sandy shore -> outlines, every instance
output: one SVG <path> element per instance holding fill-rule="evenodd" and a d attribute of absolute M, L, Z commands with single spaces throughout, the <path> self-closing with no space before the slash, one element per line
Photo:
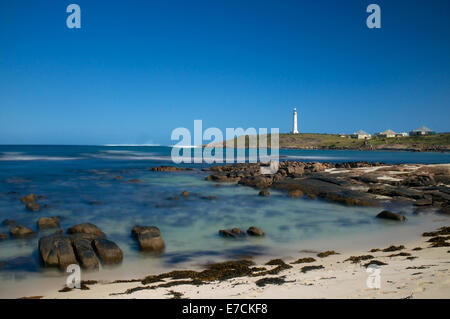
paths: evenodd
<path fill-rule="evenodd" d="M 298 298 L 450 298 L 450 247 L 430 247 L 429 237 L 422 237 L 412 241 L 392 243 L 396 246 L 404 245 L 404 248 L 384 251 L 387 247 L 368 247 L 364 250 L 347 253 L 340 253 L 321 258 L 317 256 L 319 252 L 308 251 L 306 255 L 315 260 L 311 262 L 292 264 L 297 259 L 285 260 L 285 269 L 274 275 L 243 276 L 221 281 L 205 282 L 199 285 L 188 284 L 174 285 L 170 287 L 154 287 L 178 281 L 187 281 L 182 279 L 174 280 L 167 278 L 157 282 L 144 285 L 139 281 L 122 283 L 105 282 L 87 283 L 85 290 L 75 289 L 65 292 L 50 292 L 43 298 L 198 298 Z M 370 274 L 365 266 L 374 260 L 387 264 L 379 266 L 380 288 L 369 288 L 367 282 Z M 352 256 L 368 256 L 372 256 L 358 262 L 346 260 Z M 275 265 L 264 265 L 252 265 L 252 267 L 264 267 L 266 271 L 279 267 Z M 305 271 L 308 266 L 322 266 L 323 268 Z M 126 290 L 141 287 L 131 292 Z M 304 251 L 300 254 L 305 257 Z"/>

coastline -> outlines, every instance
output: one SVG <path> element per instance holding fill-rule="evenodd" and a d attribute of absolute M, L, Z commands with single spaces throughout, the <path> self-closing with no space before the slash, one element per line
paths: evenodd
<path fill-rule="evenodd" d="M 68 291 L 50 291 L 41 296 L 32 297 L 49 299 L 60 298 L 90 299 L 103 298 L 177 298 L 202 299 L 265 298 L 269 299 L 286 298 L 435 298 L 450 298 L 450 280 L 449 259 L 450 247 L 430 247 L 430 237 L 423 237 L 413 240 L 393 242 L 391 247 L 367 247 L 367 249 L 335 254 L 324 257 L 317 257 L 318 251 L 302 252 L 302 263 L 293 264 L 299 256 L 282 259 L 274 259 L 267 263 L 250 265 L 259 271 L 254 274 L 238 276 L 223 280 L 203 281 L 188 281 L 184 278 L 175 279 L 167 278 L 154 282 L 142 283 L 143 278 L 128 282 L 101 281 L 85 281 L 83 289 L 75 289 Z M 370 274 L 367 270 L 367 264 L 376 261 L 386 264 L 380 266 L 380 288 L 368 288 L 367 281 Z M 360 261 L 353 257 L 361 257 Z M 307 262 L 311 258 L 316 260 Z M 263 275 L 257 274 L 268 272 Z"/>

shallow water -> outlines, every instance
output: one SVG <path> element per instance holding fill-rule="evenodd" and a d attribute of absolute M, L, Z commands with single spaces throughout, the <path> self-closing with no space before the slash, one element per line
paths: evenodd
<path fill-rule="evenodd" d="M 402 211 L 408 216 L 408 223 L 402 224 L 374 219 L 380 208 L 348 207 L 318 200 L 290 199 L 283 193 L 272 190 L 269 198 L 259 197 L 257 189 L 231 184 L 219 186 L 204 180 L 206 173 L 199 170 L 170 173 L 149 171 L 147 167 L 170 164 L 170 148 L 164 147 L 37 146 L 0 146 L 0 220 L 12 219 L 35 230 L 37 218 L 45 216 L 60 216 L 62 229 L 83 222 L 90 222 L 99 226 L 124 251 L 124 261 L 120 266 L 104 269 L 99 272 L 83 274 L 83 279 L 128 279 L 177 268 L 196 267 L 207 262 L 250 256 L 265 258 L 272 256 L 298 256 L 301 249 L 350 249 L 369 244 L 378 245 L 387 244 L 396 239 L 417 236 L 424 229 L 430 229 L 449 222 L 450 218 L 432 213 L 416 215 L 411 207 L 403 207 Z M 30 239 L 0 241 L 0 261 L 7 261 L 6 266 L 0 273 L 0 297 L 14 297 L 37 294 L 44 288 L 56 290 L 65 284 L 65 275 L 53 270 L 46 270 L 41 267 L 37 251 L 38 236 Z M 293 160 L 328 161 L 370 160 L 391 163 L 450 163 L 450 153 L 314 151 L 279 151 L 281 155 Z M 130 236 L 131 228 L 137 224 L 159 226 L 166 244 L 166 250 L 162 256 L 140 253 L 136 243 Z M 228 240 L 218 237 L 218 229 L 237 227 L 245 229 L 253 225 L 262 228 L 268 235 L 264 238 L 253 238 L 241 240 Z M 19 199 L 30 192 L 45 196 L 41 203 L 51 206 L 37 213 L 27 212 Z M 188 189 L 190 197 L 170 201 L 169 197 L 178 195 Z M 200 198 L 207 195 L 217 196 L 217 200 L 207 200 Z M 9 232 L 8 227 L 0 225 L 0 232 Z M 131 183 L 131 179 L 139 179 L 141 183 Z M 92 205 L 97 201 L 102 201 L 101 205 Z"/>

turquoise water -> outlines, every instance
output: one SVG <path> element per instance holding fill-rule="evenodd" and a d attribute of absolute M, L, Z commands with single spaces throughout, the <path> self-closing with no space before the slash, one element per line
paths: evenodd
<path fill-rule="evenodd" d="M 400 208 L 409 217 L 406 225 L 374 219 L 380 208 L 350 207 L 314 200 L 288 198 L 284 193 L 272 191 L 269 198 L 258 197 L 258 190 L 233 184 L 217 186 L 204 180 L 208 174 L 199 170 L 170 173 L 149 171 L 150 166 L 170 165 L 170 148 L 164 147 L 37 146 L 0 146 L 0 220 L 12 219 L 36 231 L 36 219 L 45 216 L 60 216 L 62 229 L 83 222 L 91 222 L 97 225 L 122 248 L 125 257 L 122 265 L 86 275 L 90 278 L 127 279 L 174 268 L 193 267 L 208 262 L 251 255 L 262 258 L 268 256 L 295 255 L 303 249 L 343 249 L 365 244 L 386 244 L 396 236 L 416 236 L 424 228 L 448 222 L 447 217 L 431 213 L 418 215 L 413 213 L 413 207 Z M 7 261 L 6 267 L 0 273 L 1 296 L 11 296 L 10 292 L 26 294 L 30 282 L 42 284 L 42 280 L 60 288 L 65 281 L 60 272 L 42 269 L 38 256 L 37 237 L 29 239 L 0 241 L 0 261 Z M 331 161 L 370 160 L 391 163 L 450 163 L 450 153 L 370 152 L 346 151 L 290 151 L 279 151 L 285 159 L 308 161 Z M 140 253 L 136 243 L 130 236 L 131 229 L 135 224 L 154 225 L 160 228 L 167 247 L 162 257 Z M 255 238 L 235 241 L 220 238 L 217 233 L 219 229 L 238 227 L 245 229 L 252 225 L 262 228 L 268 235 L 264 238 Z M 20 201 L 21 197 L 31 192 L 47 197 L 41 202 L 50 206 L 37 213 L 28 212 Z M 191 194 L 187 199 L 171 200 L 167 198 L 178 195 L 186 189 Z M 216 195 L 217 200 L 205 200 L 200 197 Z M 0 232 L 8 232 L 8 227 L 0 225 Z M 207 164 L 190 165 L 199 169 Z M 91 205 L 95 201 L 102 201 L 101 205 Z M 127 182 L 138 178 L 140 183 Z"/>

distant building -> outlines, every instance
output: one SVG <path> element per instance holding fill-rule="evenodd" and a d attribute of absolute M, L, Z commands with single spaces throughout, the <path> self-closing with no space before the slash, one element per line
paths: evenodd
<path fill-rule="evenodd" d="M 395 136 L 398 137 L 407 137 L 408 135 L 408 133 L 404 132 L 399 132 L 401 133 L 396 133 Z"/>
<path fill-rule="evenodd" d="M 366 132 L 362 130 L 359 130 L 359 131 L 352 134 L 351 137 L 357 139 L 370 139 L 371 137 L 371 135 Z"/>
<path fill-rule="evenodd" d="M 294 108 L 293 115 L 293 127 L 292 134 L 298 134 L 299 132 L 298 133 L 297 122 L 297 113 L 296 108 Z"/>
<path fill-rule="evenodd" d="M 375 136 L 381 138 L 391 138 L 396 136 L 396 133 L 393 131 L 389 129 L 381 133 L 376 133 Z"/>
<path fill-rule="evenodd" d="M 436 134 L 436 132 L 431 130 L 425 126 L 422 126 L 418 128 L 418 129 L 410 131 L 409 135 L 412 136 L 417 136 L 432 135 Z"/>

